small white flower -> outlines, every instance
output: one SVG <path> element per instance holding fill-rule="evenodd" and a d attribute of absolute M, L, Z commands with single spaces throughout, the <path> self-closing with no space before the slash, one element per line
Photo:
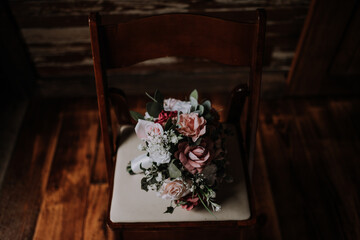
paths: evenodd
<path fill-rule="evenodd" d="M 212 202 L 212 206 L 213 210 L 217 212 L 221 210 L 221 206 L 219 204 L 213 203 Z"/>
<path fill-rule="evenodd" d="M 159 182 L 162 181 L 162 174 L 160 171 L 155 179 L 157 179 L 155 180 Z"/>
<path fill-rule="evenodd" d="M 216 198 L 216 192 L 212 190 L 209 192 L 209 197 L 212 198 Z"/>

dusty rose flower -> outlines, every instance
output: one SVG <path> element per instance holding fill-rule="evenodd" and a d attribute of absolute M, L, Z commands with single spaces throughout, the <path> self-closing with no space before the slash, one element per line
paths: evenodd
<path fill-rule="evenodd" d="M 185 204 L 181 205 L 182 208 L 187 210 L 189 211 L 191 210 L 198 205 L 199 201 L 199 197 L 196 196 L 198 195 L 193 196 L 190 194 L 186 196 L 181 198 L 180 200 L 176 200 L 175 202 L 177 205 L 180 201 L 182 202 L 186 202 Z"/>
<path fill-rule="evenodd" d="M 168 119 L 172 118 L 176 118 L 177 116 L 177 111 L 166 111 L 162 110 L 159 115 L 157 120 L 154 122 L 157 123 L 164 125 L 168 120 Z"/>
<path fill-rule="evenodd" d="M 190 191 L 186 185 L 182 180 L 176 179 L 174 180 L 166 179 L 160 189 L 159 195 L 160 193 L 161 198 L 166 199 L 173 200 L 177 200 L 184 196 L 185 196 L 190 193 Z"/>
<path fill-rule="evenodd" d="M 188 137 L 191 137 L 193 142 L 195 142 L 198 138 L 206 133 L 206 121 L 203 117 L 199 117 L 197 113 L 190 113 L 188 114 L 182 114 L 179 116 L 179 120 L 178 125 L 179 123 L 180 127 L 178 130 L 178 132 Z"/>
<path fill-rule="evenodd" d="M 208 139 L 202 139 L 201 143 L 197 146 L 191 146 L 186 142 L 182 142 L 178 145 L 178 149 L 175 153 L 174 156 L 178 159 L 180 160 L 183 165 L 189 172 L 193 174 L 197 173 L 201 173 L 204 167 L 209 163 L 210 163 L 213 157 L 213 143 Z"/>

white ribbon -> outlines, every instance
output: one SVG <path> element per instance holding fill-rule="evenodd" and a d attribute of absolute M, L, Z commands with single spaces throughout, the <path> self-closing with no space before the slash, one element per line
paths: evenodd
<path fill-rule="evenodd" d="M 146 169 L 151 167 L 153 162 L 153 161 L 149 156 L 148 158 L 147 154 L 143 154 L 139 156 L 138 156 L 132 160 L 131 161 L 131 168 L 134 173 L 140 173 L 144 171 L 142 169 L 141 171 L 140 164 L 141 166 L 141 167 Z"/>

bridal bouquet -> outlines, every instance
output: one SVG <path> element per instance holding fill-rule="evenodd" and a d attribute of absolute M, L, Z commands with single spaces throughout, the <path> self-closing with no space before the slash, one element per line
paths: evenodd
<path fill-rule="evenodd" d="M 226 151 L 224 147 L 224 138 L 225 130 L 219 122 L 219 114 L 212 108 L 210 100 L 198 103 L 198 93 L 195 89 L 190 95 L 189 101 L 183 101 L 172 98 L 164 99 L 160 92 L 156 91 L 154 97 L 147 94 L 152 101 L 146 104 L 146 112 L 144 116 L 136 112 L 131 112 L 131 116 L 137 121 L 135 132 L 142 142 L 138 150 L 146 152 L 130 162 L 127 169 L 130 174 L 142 173 L 144 176 L 141 181 L 141 188 L 146 191 L 151 190 L 156 191 L 159 197 L 163 199 L 172 200 L 165 213 L 172 213 L 175 207 L 180 206 L 185 209 L 190 210 L 199 205 L 203 205 L 212 215 L 212 211 L 219 211 L 222 207 L 215 202 L 216 192 L 219 185 L 225 178 Z"/>

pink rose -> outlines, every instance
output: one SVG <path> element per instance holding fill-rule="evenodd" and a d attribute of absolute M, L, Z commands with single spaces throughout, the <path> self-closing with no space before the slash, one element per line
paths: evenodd
<path fill-rule="evenodd" d="M 190 193 L 190 191 L 187 187 L 185 183 L 181 180 L 177 179 L 174 180 L 166 179 L 160 189 L 160 195 L 163 199 L 176 200 L 180 199 L 181 197 L 185 196 Z"/>
<path fill-rule="evenodd" d="M 163 128 L 161 124 L 139 119 L 136 126 L 135 127 L 135 131 L 137 135 L 140 139 L 146 139 L 150 136 L 148 135 L 162 135 L 163 133 Z"/>
<path fill-rule="evenodd" d="M 202 117 L 198 117 L 198 113 L 190 113 L 188 114 L 182 114 L 179 116 L 179 120 L 178 125 L 179 123 L 180 127 L 178 130 L 178 132 L 188 137 L 191 137 L 193 142 L 195 142 L 198 138 L 206 133 L 206 120 Z"/>
<path fill-rule="evenodd" d="M 178 146 L 178 150 L 174 153 L 175 158 L 179 159 L 183 165 L 187 170 L 193 174 L 200 173 L 201 173 L 204 167 L 212 160 L 213 156 L 213 143 L 207 139 L 206 140 L 202 139 L 201 143 L 197 146 L 191 146 L 186 142 L 181 142 Z"/>

